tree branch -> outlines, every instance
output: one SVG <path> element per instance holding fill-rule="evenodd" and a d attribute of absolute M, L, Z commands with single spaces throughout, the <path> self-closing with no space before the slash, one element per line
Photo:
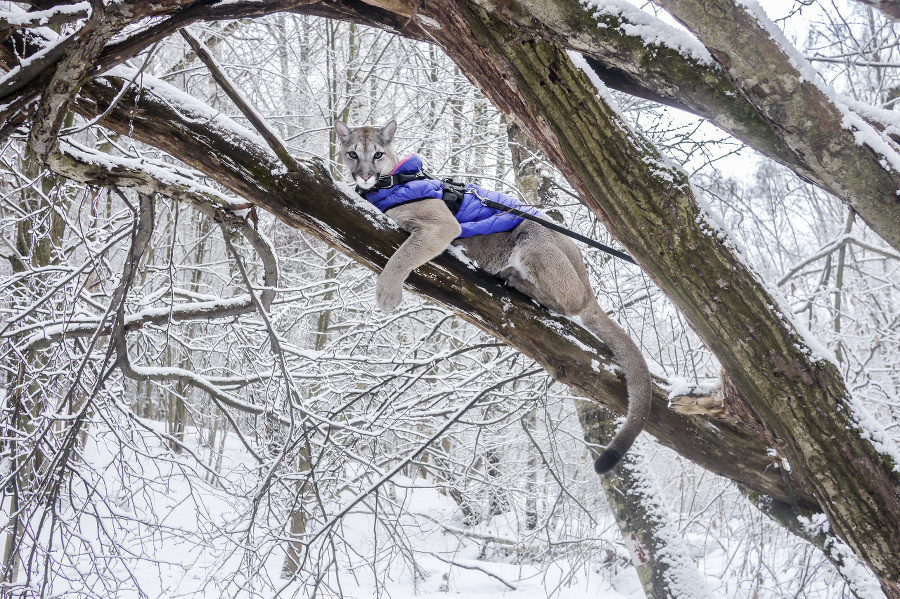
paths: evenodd
<path fill-rule="evenodd" d="M 33 28 L 66 24 L 86 18 L 90 15 L 91 10 L 89 1 L 83 1 L 72 4 L 56 6 L 49 9 L 29 12 L 18 10 L 16 6 L 12 5 L 13 10 L 4 11 L 0 12 L 0 32 L 20 28 Z"/>
<path fill-rule="evenodd" d="M 72 98 L 82 84 L 107 41 L 128 22 L 123 14 L 115 10 L 108 13 L 102 3 L 95 1 L 90 17 L 78 34 L 67 39 L 73 42 L 67 44 L 65 55 L 60 61 L 44 90 L 29 133 L 28 147 L 41 162 L 46 161 L 58 142 L 58 134 Z M 127 9 L 127 4 L 118 8 Z"/>
<path fill-rule="evenodd" d="M 278 263 L 271 243 L 244 218 L 231 211 L 232 202 L 211 188 L 200 184 L 182 169 L 177 170 L 168 164 L 145 159 L 132 159 L 116 157 L 78 146 L 72 142 L 62 141 L 55 152 L 48 157 L 48 164 L 53 171 L 68 178 L 88 185 L 115 186 L 134 189 L 144 195 L 159 194 L 188 204 L 224 228 L 226 235 L 236 232 L 243 236 L 257 252 L 263 265 L 262 291 L 259 302 L 268 310 L 274 298 L 278 280 Z M 253 305 L 250 297 L 200 303 L 193 303 L 167 307 L 161 310 L 144 310 L 140 314 L 124 317 L 124 331 L 134 331 L 146 325 L 197 319 L 209 320 L 234 316 L 252 311 Z M 103 322 L 96 320 L 86 322 L 72 323 L 44 329 L 27 342 L 28 347 L 41 348 L 56 342 L 60 339 L 92 335 Z"/>
<path fill-rule="evenodd" d="M 204 45 L 185 28 L 180 31 L 181 36 L 187 41 L 198 57 L 206 66 L 213 78 L 248 120 L 290 172 L 295 172 L 300 168 L 287 150 L 279 137 L 249 103 L 240 94 L 233 83 Z"/>
<path fill-rule="evenodd" d="M 817 74 L 799 52 L 788 53 L 792 47 L 777 27 L 763 14 L 731 0 L 654 0 L 655 4 L 667 10 L 699 38 L 732 80 L 743 97 L 753 104 L 765 120 L 778 128 L 783 139 L 794 152 L 803 157 L 818 179 L 858 213 L 869 226 L 895 249 L 900 250 L 900 199 L 896 192 L 900 186 L 900 155 L 895 144 L 883 136 L 864 120 L 838 101 L 835 92 L 820 82 Z"/>
<path fill-rule="evenodd" d="M 114 107 L 103 121 L 107 127 L 155 145 L 204 172 L 243 197 L 270 210 L 289 225 L 303 229 L 377 271 L 405 238 L 381 213 L 374 213 L 367 203 L 336 186 L 328 173 L 314 162 L 297 160 L 301 168 L 296 177 L 277 174 L 277 164 L 267 149 L 233 135 L 238 126 L 211 109 L 202 114 L 197 102 L 159 81 L 145 77 L 142 94 L 128 93 L 120 104 L 129 108 Z M 628 409 L 624 381 L 602 367 L 612 356 L 594 337 L 567 320 L 555 317 L 517 292 L 504 287 L 496 278 L 468 267 L 447 253 L 412 274 L 410 288 L 453 310 L 462 317 L 535 359 L 552 375 L 578 392 L 622 414 Z M 740 481 L 764 494 L 787 500 L 789 493 L 781 477 L 771 472 L 766 440 L 759 435 L 735 425 L 717 422 L 713 428 L 705 418 L 681 416 L 668 409 L 667 393 L 657 387 L 648 430 L 667 445 L 707 468 Z M 122 86 L 121 78 L 105 77 L 86 85 L 76 107 L 90 118 L 103 112 Z M 800 481 L 792 481 L 801 503 L 811 508 L 816 504 Z M 506 309 L 496 309 L 501 297 Z M 174 110 L 181 105 L 185 113 Z"/>

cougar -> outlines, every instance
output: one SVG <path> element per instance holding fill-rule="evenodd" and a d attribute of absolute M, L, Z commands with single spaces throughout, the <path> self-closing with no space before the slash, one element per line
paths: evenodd
<path fill-rule="evenodd" d="M 637 346 L 623 330 L 604 313 L 594 295 L 580 251 L 569 238 L 529 220 L 522 220 L 510 230 L 460 238 L 463 228 L 440 195 L 440 181 L 422 183 L 438 190 L 428 198 L 408 197 L 394 206 L 378 206 L 410 235 L 388 261 L 376 284 L 376 301 L 379 308 L 391 312 L 400 305 L 403 283 L 412 271 L 441 253 L 451 244 L 462 247 L 467 255 L 481 267 L 551 310 L 570 317 L 579 316 L 583 326 L 608 346 L 624 372 L 628 391 L 628 409 L 625 423 L 595 461 L 595 470 L 602 474 L 613 468 L 630 447 L 642 429 L 648 416 L 651 402 L 651 382 L 648 367 Z M 371 202 L 375 191 L 391 184 L 379 177 L 392 174 L 401 163 L 391 146 L 398 125 L 393 119 L 382 128 L 366 126 L 353 129 L 336 120 L 335 127 L 342 151 L 342 159 L 352 175 L 358 191 Z"/>

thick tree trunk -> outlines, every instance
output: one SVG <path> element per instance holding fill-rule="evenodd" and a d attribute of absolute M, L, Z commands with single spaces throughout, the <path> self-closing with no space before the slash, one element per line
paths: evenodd
<path fill-rule="evenodd" d="M 635 451 L 627 453 L 619 465 L 601 478 L 606 498 L 630 554 L 647 599 L 669 599 L 687 597 L 694 599 L 711 599 L 712 595 L 690 556 L 688 548 L 671 519 L 669 510 L 642 452 Z M 595 447 L 602 447 L 611 440 L 618 428 L 618 420 L 613 413 L 592 402 L 578 400 L 576 406 L 586 442 Z"/>
<path fill-rule="evenodd" d="M 875 570 L 888 596 L 900 597 L 900 482 L 891 459 L 877 452 L 867 433 L 860 431 L 859 413 L 835 365 L 812 349 L 754 273 L 738 258 L 726 234 L 697 206 L 685 174 L 664 159 L 597 96 L 597 90 L 560 49 L 535 40 L 522 40 L 519 32 L 506 26 L 490 13 L 449 2 L 429 5 L 443 26 L 432 34 L 501 109 L 516 117 L 597 214 L 679 308 L 720 361 L 741 392 L 725 397 L 749 426 L 757 426 L 795 472 L 811 486 L 837 532 Z"/>

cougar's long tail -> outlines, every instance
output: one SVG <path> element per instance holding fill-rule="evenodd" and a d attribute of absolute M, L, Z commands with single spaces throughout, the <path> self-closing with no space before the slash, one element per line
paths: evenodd
<path fill-rule="evenodd" d="M 628 450 L 645 425 L 650 410 L 652 390 L 649 369 L 640 351 L 632 339 L 613 321 L 603 311 L 596 302 L 581 315 L 584 326 L 610 347 L 616 360 L 624 372 L 628 393 L 628 409 L 625 422 L 605 449 L 596 460 L 594 466 L 597 473 L 605 473 L 614 467 Z"/>

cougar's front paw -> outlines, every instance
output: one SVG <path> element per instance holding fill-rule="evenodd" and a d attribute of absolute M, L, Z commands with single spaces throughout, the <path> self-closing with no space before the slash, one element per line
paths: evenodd
<path fill-rule="evenodd" d="M 382 277 L 379 277 L 376 284 L 376 304 L 382 311 L 389 312 L 395 311 L 401 303 L 402 299 L 402 285 L 397 285 L 384 281 Z"/>

